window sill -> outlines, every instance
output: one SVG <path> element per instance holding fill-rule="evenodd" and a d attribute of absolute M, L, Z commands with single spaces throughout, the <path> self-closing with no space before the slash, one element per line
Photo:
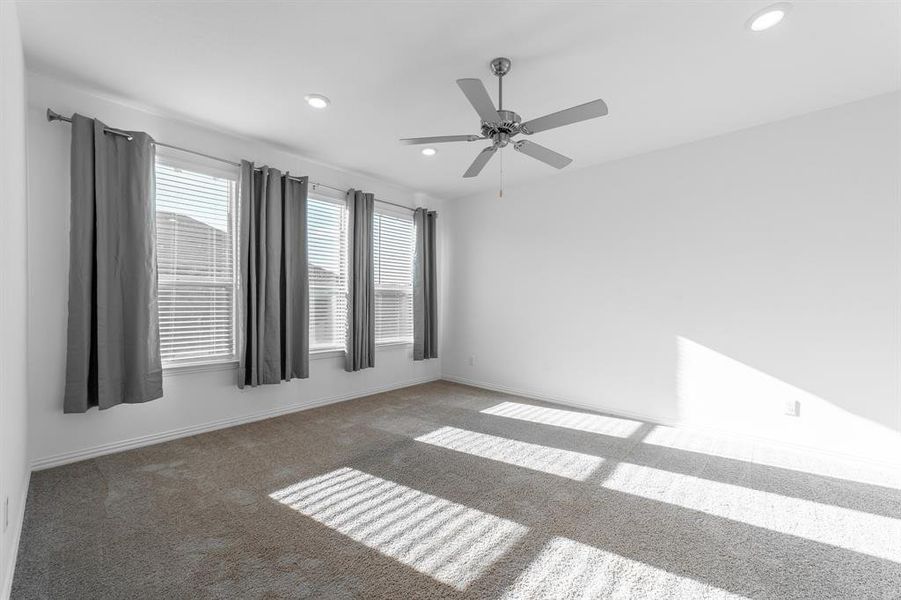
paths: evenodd
<path fill-rule="evenodd" d="M 410 347 L 414 346 L 412 341 L 395 341 L 393 342 L 377 343 L 375 348 L 379 349 L 381 348 L 388 349 Z"/>
<path fill-rule="evenodd" d="M 163 367 L 163 376 L 166 377 L 192 373 L 233 370 L 237 368 L 239 363 L 235 360 L 228 360 L 228 361 L 197 363 L 175 364 Z"/>
<path fill-rule="evenodd" d="M 204 372 L 225 371 L 237 369 L 239 363 L 236 359 L 218 362 L 175 364 L 163 367 L 163 376 L 166 377 L 192 373 Z M 310 352 L 310 360 L 318 360 L 336 358 L 343 358 L 345 354 L 345 350 L 322 350 Z M 408 348 L 413 346 L 413 342 L 392 342 L 376 344 L 376 349 L 387 349 L 385 350 Z"/>
<path fill-rule="evenodd" d="M 341 357 L 342 359 L 346 352 L 343 350 L 329 350 L 311 351 L 310 356 L 310 360 L 315 360 Z M 414 346 L 412 342 L 401 342 L 376 343 L 376 349 L 397 349 L 410 347 Z"/>
<path fill-rule="evenodd" d="M 311 351 L 309 356 L 310 360 L 317 360 L 335 358 L 339 357 L 343 358 L 345 354 L 345 350 L 322 350 L 318 351 Z"/>

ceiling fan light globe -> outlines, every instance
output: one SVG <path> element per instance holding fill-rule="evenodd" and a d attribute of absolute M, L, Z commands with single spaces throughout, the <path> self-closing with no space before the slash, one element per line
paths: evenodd
<path fill-rule="evenodd" d="M 319 109 L 323 109 L 329 106 L 330 100 L 326 97 L 320 94 L 310 94 L 305 96 L 305 100 L 311 108 Z"/>
<path fill-rule="evenodd" d="M 781 2 L 768 6 L 753 14 L 746 24 L 749 30 L 753 32 L 761 32 L 769 29 L 781 23 L 785 18 L 792 6 L 786 2 Z"/>

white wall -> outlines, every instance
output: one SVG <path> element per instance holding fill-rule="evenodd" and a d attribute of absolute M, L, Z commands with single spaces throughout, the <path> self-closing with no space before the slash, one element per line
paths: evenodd
<path fill-rule="evenodd" d="M 27 273 L 26 268 L 26 235 L 25 88 L 22 50 L 15 2 L 0 2 L 0 202 L 3 208 L 0 223 L 0 529 L 0 598 L 7 597 L 11 583 L 27 488 L 28 474 L 26 433 L 27 429 L 26 314 Z M 4 520 L 2 504 L 8 500 L 8 523 Z"/>
<path fill-rule="evenodd" d="M 516 187 L 510 181 L 502 200 L 489 193 L 448 202 L 442 215 L 449 237 L 445 287 L 447 314 L 443 367 L 446 377 L 663 422 L 681 421 L 734 428 L 831 450 L 861 454 L 870 441 L 879 439 L 879 452 L 895 443 L 900 430 L 901 308 L 901 230 L 899 95 L 894 93 L 674 148 L 568 173 L 542 184 Z M 783 417 L 784 404 L 801 401 L 801 417 Z M 507 160 L 529 160 L 509 151 Z"/>
<path fill-rule="evenodd" d="M 164 398 L 142 405 L 124 405 L 105 411 L 92 410 L 85 414 L 62 414 L 65 361 L 67 303 L 69 170 L 70 128 L 65 124 L 47 122 L 44 115 L 47 106 L 65 115 L 77 112 L 102 119 L 111 126 L 146 131 L 158 140 L 234 160 L 245 158 L 299 174 L 309 174 L 312 180 L 344 188 L 353 186 L 375 192 L 377 197 L 413 206 L 418 202 L 437 209 L 438 203 L 371 178 L 328 168 L 260 142 L 221 133 L 148 110 L 124 104 L 43 76 L 30 74 L 28 127 L 30 168 L 28 218 L 29 288 L 29 359 L 31 456 L 37 468 L 214 427 L 226 426 L 250 418 L 276 414 L 324 402 L 363 395 L 440 377 L 440 360 L 413 363 L 411 347 L 378 348 L 375 368 L 352 374 L 343 371 L 343 357 L 311 360 L 310 379 L 242 391 L 236 388 L 234 370 L 167 375 L 164 379 Z"/>

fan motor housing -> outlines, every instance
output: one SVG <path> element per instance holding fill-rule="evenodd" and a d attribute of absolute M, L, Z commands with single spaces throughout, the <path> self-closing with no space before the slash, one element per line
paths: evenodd
<path fill-rule="evenodd" d="M 497 110 L 498 122 L 483 122 L 481 130 L 483 135 L 493 140 L 498 146 L 502 147 L 506 145 L 510 137 L 517 135 L 520 131 L 521 118 L 516 112 L 505 110 Z"/>

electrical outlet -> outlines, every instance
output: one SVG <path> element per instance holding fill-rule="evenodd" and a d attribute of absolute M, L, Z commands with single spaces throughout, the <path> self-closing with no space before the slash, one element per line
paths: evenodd
<path fill-rule="evenodd" d="M 468 363 L 470 367 L 474 367 L 476 362 L 476 356 L 473 354 L 469 356 L 469 358 Z"/>
<path fill-rule="evenodd" d="M 800 415 L 800 401 L 794 400 L 786 400 L 784 403 L 784 413 L 786 416 L 799 417 Z"/>

